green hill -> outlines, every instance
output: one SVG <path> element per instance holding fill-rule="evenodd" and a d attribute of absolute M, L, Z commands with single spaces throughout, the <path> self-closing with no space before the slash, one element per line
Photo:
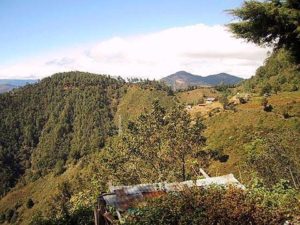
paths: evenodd
<path fill-rule="evenodd" d="M 69 73 L 56 74 L 49 78 L 43 79 L 40 83 L 32 85 L 28 85 L 13 92 L 0 95 L 0 118 L 1 122 L 0 127 L 0 162 L 1 166 L 0 177 L 0 193 L 3 194 L 13 187 L 21 176 L 25 174 L 28 181 L 36 179 L 41 176 L 46 174 L 54 169 L 58 171 L 63 169 L 66 162 L 75 161 L 87 154 L 94 151 L 105 144 L 105 139 L 109 136 L 113 135 L 116 130 L 112 122 L 115 114 L 123 82 L 109 77 L 79 72 L 71 72 Z"/>
<path fill-rule="evenodd" d="M 156 99 L 158 99 L 164 107 L 171 107 L 176 104 L 176 100 L 174 96 L 170 95 L 164 90 L 158 90 L 154 87 L 148 88 L 144 88 L 137 84 L 132 84 L 127 88 L 126 92 L 120 100 L 120 104 L 118 105 L 116 114 L 115 119 L 115 124 L 119 124 L 120 117 L 124 126 L 129 120 L 136 119 L 140 114 L 146 110 L 149 110 L 152 102 Z"/>
<path fill-rule="evenodd" d="M 50 216 L 54 200 L 63 193 L 61 187 L 66 184 L 70 186 L 69 191 L 71 201 L 64 202 L 72 209 L 79 203 L 91 207 L 98 193 L 105 190 L 110 176 L 105 164 L 110 163 L 101 148 L 106 148 L 106 152 L 110 149 L 110 145 L 114 145 L 121 119 L 121 128 L 125 130 L 129 120 L 135 120 L 144 110 L 149 111 L 153 101 L 157 98 L 166 109 L 170 109 L 178 103 L 187 104 L 192 104 L 196 103 L 205 96 L 220 96 L 219 92 L 210 88 L 202 88 L 173 94 L 168 88 L 158 82 L 144 81 L 137 83 L 126 83 L 121 79 L 115 79 L 105 76 L 79 72 L 57 74 L 43 80 L 37 84 L 27 86 L 10 93 L 0 95 L 0 119 L 4 122 L 0 124 L 0 144 L 1 182 L 0 217 L 10 218 L 11 223 L 24 224 L 29 224 L 33 216 L 41 215 Z M 289 180 L 291 184 L 300 187 L 300 161 L 298 156 L 300 152 L 300 91 L 293 92 L 282 92 L 268 96 L 268 101 L 273 107 L 272 113 L 264 111 L 261 105 L 262 97 L 257 97 L 253 95 L 247 103 L 235 106 L 235 110 L 223 110 L 206 116 L 204 120 L 206 126 L 205 135 L 207 139 L 206 149 L 212 149 L 221 150 L 230 157 L 227 162 L 213 162 L 207 171 L 212 175 L 219 175 L 232 173 L 245 184 L 258 177 L 263 179 L 266 185 L 272 185 L 282 179 Z M 30 199 L 35 203 L 32 207 L 27 207 Z M 91 208 L 87 208 L 87 216 L 91 215 Z M 119 165 L 117 160 L 113 165 Z"/>
<path fill-rule="evenodd" d="M 211 174 L 222 174 L 232 172 L 244 182 L 249 182 L 256 175 L 265 180 L 265 184 L 273 184 L 277 182 L 281 179 L 285 179 L 293 183 L 294 178 L 296 181 L 296 186 L 299 187 L 300 171 L 300 161 L 298 156 L 300 153 L 300 91 L 297 92 L 285 92 L 273 95 L 267 99 L 273 108 L 272 112 L 265 112 L 261 105 L 262 97 L 253 97 L 248 103 L 237 106 L 235 111 L 226 111 L 207 118 L 206 123 L 207 127 L 206 134 L 208 138 L 208 145 L 210 148 L 223 149 L 225 153 L 229 155 L 229 160 L 225 163 L 216 163 L 210 167 Z"/>
<path fill-rule="evenodd" d="M 262 95 L 265 93 L 274 93 L 286 91 L 296 91 L 300 89 L 300 76 L 299 65 L 295 61 L 294 57 L 290 53 L 282 49 L 274 52 L 271 56 L 267 58 L 263 66 L 258 68 L 255 75 L 249 79 L 243 82 L 240 89 L 249 92 L 256 92 Z"/>

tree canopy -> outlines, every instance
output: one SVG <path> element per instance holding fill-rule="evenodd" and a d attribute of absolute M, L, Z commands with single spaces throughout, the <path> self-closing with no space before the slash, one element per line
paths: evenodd
<path fill-rule="evenodd" d="M 142 113 L 136 121 L 131 121 L 124 133 L 112 141 L 110 145 L 102 152 L 101 165 L 104 165 L 106 173 L 111 174 L 110 181 L 119 182 L 123 184 L 165 181 L 175 181 L 196 178 L 200 167 L 207 168 L 212 160 L 219 160 L 223 156 L 221 151 L 213 150 L 204 150 L 206 139 L 203 135 L 205 127 L 199 117 L 193 121 L 187 111 L 180 106 L 175 107 L 171 110 L 167 110 L 161 106 L 158 101 L 154 101 L 152 107 L 151 111 Z"/>
<path fill-rule="evenodd" d="M 231 23 L 228 25 L 230 29 L 237 37 L 246 39 L 247 41 L 257 43 L 255 44 L 274 47 L 276 49 L 284 48 L 290 51 L 295 56 L 298 63 L 300 62 L 300 4 L 299 0 L 268 0 L 263 2 L 255 0 L 249 0 L 244 2 L 240 8 L 229 10 L 230 14 L 236 17 L 240 21 Z"/>

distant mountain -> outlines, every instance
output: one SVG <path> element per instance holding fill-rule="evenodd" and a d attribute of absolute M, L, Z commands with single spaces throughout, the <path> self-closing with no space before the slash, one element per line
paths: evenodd
<path fill-rule="evenodd" d="M 6 92 L 7 92 L 15 88 L 17 88 L 17 86 L 9 84 L 0 84 L 0 94 Z"/>
<path fill-rule="evenodd" d="M 199 75 L 195 75 L 187 72 L 185 71 L 180 71 L 168 76 L 161 79 L 161 81 L 163 81 L 168 85 L 174 87 L 172 88 L 181 89 L 186 88 L 189 86 L 214 86 L 222 84 L 236 84 L 242 81 L 243 79 L 239 77 L 235 76 L 225 73 L 221 73 L 213 75 L 206 76 L 204 77 Z"/>
<path fill-rule="evenodd" d="M 0 79 L 0 93 L 2 93 L 10 91 L 15 88 L 21 87 L 26 85 L 28 84 L 32 84 L 37 82 L 37 80 L 29 79 L 23 80 L 25 79 Z"/>

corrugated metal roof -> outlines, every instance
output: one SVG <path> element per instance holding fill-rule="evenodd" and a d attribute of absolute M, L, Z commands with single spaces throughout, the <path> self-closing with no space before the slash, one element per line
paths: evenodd
<path fill-rule="evenodd" d="M 219 185 L 224 186 L 233 185 L 239 188 L 246 188 L 231 174 L 217 177 L 210 177 L 203 179 L 199 179 L 195 181 L 191 180 L 182 182 L 166 183 L 165 182 L 148 184 L 143 184 L 127 186 L 110 186 L 110 194 L 102 196 L 105 201 L 107 205 L 116 207 L 119 210 L 126 210 L 132 206 L 134 202 L 139 201 L 146 198 L 156 197 L 164 194 L 170 192 L 178 191 L 182 191 L 184 188 L 188 188 L 196 186 L 204 186 L 202 187 L 213 185 Z"/>

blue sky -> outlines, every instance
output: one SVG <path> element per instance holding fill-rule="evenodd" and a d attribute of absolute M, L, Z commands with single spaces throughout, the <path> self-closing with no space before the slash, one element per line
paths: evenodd
<path fill-rule="evenodd" d="M 0 42 L 0 59 L 2 62 L 11 61 L 22 57 L 26 57 L 45 51 L 68 46 L 73 46 L 78 44 L 96 41 L 114 36 L 127 35 L 157 31 L 165 28 L 190 25 L 199 23 L 203 23 L 209 25 L 226 23 L 230 21 L 230 17 L 223 10 L 239 6 L 242 2 L 238 0 L 147 0 L 55 0 L 0 0 L 0 25 L 1 29 Z"/>
<path fill-rule="evenodd" d="M 36 77 L 48 75 L 52 72 L 57 72 L 62 70 L 83 69 L 94 72 L 120 73 L 116 70 L 110 70 L 114 65 L 107 67 L 102 63 L 108 59 L 97 59 L 103 69 L 96 70 L 96 64 L 89 68 L 87 64 L 78 66 L 80 55 L 77 51 L 78 57 L 75 61 L 72 57 L 73 49 L 80 48 L 84 54 L 93 50 L 93 45 L 97 50 L 97 46 L 104 42 L 116 41 L 116 37 L 121 38 L 123 45 L 119 40 L 120 49 L 124 49 L 124 45 L 132 46 L 127 38 L 142 35 L 150 35 L 174 28 L 182 28 L 201 24 L 212 28 L 217 25 L 223 25 L 231 21 L 231 17 L 224 12 L 224 10 L 238 7 L 242 4 L 243 0 L 114 0 L 0 0 L 0 25 L 1 29 L 0 42 L 0 78 L 11 76 L 22 77 L 21 70 L 17 71 L 17 67 L 25 67 L 23 77 Z M 49 62 L 58 62 L 55 68 L 34 70 L 29 68 L 45 67 L 49 68 Z M 110 58 L 121 54 L 119 50 L 115 49 L 113 53 L 109 53 Z M 159 68 L 151 72 L 161 74 L 168 71 Z M 121 71 L 128 71 L 125 75 L 143 70 L 132 70 L 125 68 Z M 32 63 L 36 58 L 45 60 L 38 65 Z M 58 64 L 65 66 L 66 62 L 73 62 L 73 66 L 63 67 L 57 67 Z M 183 39 L 177 41 L 175 45 L 179 46 L 187 41 Z M 176 68 L 186 64 L 187 62 L 178 64 Z M 198 27 L 198 33 L 204 27 Z M 193 67 L 186 67 L 197 72 Z M 158 41 L 160 45 L 166 45 L 162 42 Z M 136 56 L 136 59 L 145 55 Z M 178 36 L 174 32 L 168 32 Z M 104 52 L 102 47 L 99 51 Z M 127 54 L 122 50 L 122 54 Z M 65 56 L 61 52 L 66 52 Z M 156 45 L 157 49 L 161 47 Z M 144 70 L 148 70 L 145 66 Z"/>

